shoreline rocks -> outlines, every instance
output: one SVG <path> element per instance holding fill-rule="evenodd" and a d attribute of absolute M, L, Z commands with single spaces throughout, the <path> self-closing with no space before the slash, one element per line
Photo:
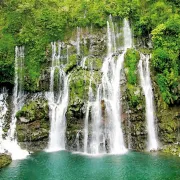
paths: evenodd
<path fill-rule="evenodd" d="M 11 156 L 7 154 L 3 153 L 1 154 L 0 155 L 0 169 L 8 165 L 12 162 Z"/>

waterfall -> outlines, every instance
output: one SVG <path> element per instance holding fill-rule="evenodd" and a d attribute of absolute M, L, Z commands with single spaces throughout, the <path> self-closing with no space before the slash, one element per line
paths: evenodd
<path fill-rule="evenodd" d="M 89 133 L 88 128 L 89 128 L 88 124 L 90 108 L 91 108 L 93 100 L 93 95 L 94 97 L 93 93 L 92 86 L 91 88 L 92 82 L 93 73 L 92 70 L 92 64 L 91 67 L 91 74 L 89 87 L 88 96 L 88 101 L 87 105 L 85 118 L 84 121 L 84 153 L 88 153 L 88 131 Z"/>
<path fill-rule="evenodd" d="M 21 109 L 24 103 L 23 81 L 24 80 L 23 76 L 24 64 L 24 47 L 17 47 L 16 45 L 15 52 L 15 74 L 13 96 L 13 110 L 11 118 L 10 127 L 8 134 L 6 138 L 3 142 L 3 145 L 4 149 L 10 153 L 11 153 L 13 161 L 15 159 L 21 159 L 25 158 L 28 154 L 29 153 L 25 150 L 22 150 L 18 144 L 16 138 L 15 134 L 16 126 L 16 122 L 17 120 L 15 116 L 17 112 Z"/>
<path fill-rule="evenodd" d="M 80 64 L 80 65 L 83 69 L 86 68 L 86 61 L 88 57 L 87 56 L 83 57 L 83 58 Z"/>
<path fill-rule="evenodd" d="M 2 88 L 2 90 L 0 94 L 0 153 L 4 153 L 5 149 L 4 151 L 3 142 L 3 126 L 5 121 L 5 117 L 7 113 L 8 109 L 6 99 L 7 101 L 8 94 L 6 89 L 4 88 Z"/>
<path fill-rule="evenodd" d="M 124 152 L 125 150 L 123 135 L 121 126 L 120 105 L 120 89 L 119 91 L 120 85 L 119 86 L 120 80 L 120 73 L 123 60 L 124 56 L 120 55 L 116 62 L 115 56 L 113 56 L 114 50 L 116 49 L 114 41 L 114 25 L 112 21 L 109 22 L 111 23 L 107 22 L 107 41 L 108 53 L 103 63 L 102 70 L 103 75 L 102 76 L 103 97 L 104 102 L 106 107 L 106 110 L 109 122 L 108 121 L 107 131 L 107 135 L 109 139 L 110 143 L 109 148 L 110 146 L 110 153 L 115 153 Z"/>
<path fill-rule="evenodd" d="M 128 149 L 132 149 L 132 141 L 131 128 L 131 123 L 129 111 L 130 111 L 129 108 L 129 106 L 127 102 L 128 111 L 126 112 L 128 115 L 128 133 L 127 137 L 128 143 Z"/>
<path fill-rule="evenodd" d="M 91 74 L 89 87 L 88 98 L 89 96 L 88 100 L 85 118 L 84 122 L 85 126 L 84 127 L 84 153 L 90 153 L 88 154 L 98 155 L 100 152 L 103 153 L 105 152 L 105 146 L 103 149 L 100 144 L 101 144 L 104 138 L 101 119 L 101 95 L 102 87 L 100 84 L 97 89 L 97 94 L 95 99 L 94 96 L 93 91 L 91 86 L 92 86 L 93 73 L 92 68 L 92 63 L 91 65 Z M 93 131 L 89 132 L 89 117 L 91 117 L 92 125 L 92 130 Z M 88 144 L 89 137 L 88 139 L 90 133 L 91 135 L 91 139 Z"/>
<path fill-rule="evenodd" d="M 82 131 L 78 131 L 76 135 L 75 143 L 76 143 L 77 148 L 77 152 L 80 152 L 80 141 L 79 143 L 80 137 L 80 132 Z"/>
<path fill-rule="evenodd" d="M 102 72 L 103 74 L 102 79 L 103 95 L 103 99 L 105 103 L 107 116 L 109 121 L 108 121 L 106 133 L 109 140 L 109 145 L 110 153 L 115 154 L 125 153 L 127 151 L 124 144 L 124 139 L 121 124 L 121 100 L 120 102 L 121 93 L 120 95 L 121 89 L 120 83 L 121 77 L 121 72 L 123 65 L 124 58 L 124 54 L 126 53 L 127 48 L 131 48 L 132 46 L 132 37 L 131 32 L 128 21 L 125 18 L 124 23 L 123 30 L 124 42 L 124 46 L 122 47 L 123 51 L 122 54 L 118 55 L 117 60 L 114 54 L 118 48 L 119 50 L 120 48 L 121 47 L 116 47 L 116 37 L 114 29 L 114 25 L 111 18 L 110 17 L 110 22 L 107 22 L 107 35 L 108 39 L 107 43 L 108 49 L 108 53 L 104 61 L 102 68 Z"/>
<path fill-rule="evenodd" d="M 96 155 L 98 155 L 99 153 L 103 153 L 105 152 L 105 148 L 101 147 L 101 143 L 103 144 L 104 135 L 103 132 L 101 118 L 102 113 L 101 108 L 101 91 L 102 86 L 100 84 L 97 91 L 96 100 L 94 103 L 93 102 L 91 115 L 92 119 L 92 134 L 90 146 L 90 153 Z"/>
<path fill-rule="evenodd" d="M 77 51 L 77 55 L 80 56 L 80 32 L 81 30 L 78 26 L 77 29 L 77 36 L 76 45 Z"/>
<path fill-rule="evenodd" d="M 69 63 L 69 45 L 67 45 L 67 63 Z"/>
<path fill-rule="evenodd" d="M 125 147 L 123 134 L 121 124 L 121 93 L 120 95 L 121 89 L 120 85 L 121 75 L 121 71 L 123 67 L 124 56 L 126 52 L 127 48 L 132 48 L 132 37 L 130 27 L 128 22 L 125 18 L 124 22 L 123 31 L 124 46 L 119 48 L 117 41 L 118 36 L 115 30 L 115 27 L 111 17 L 107 24 L 107 55 L 104 60 L 101 71 L 102 73 L 102 77 L 101 84 L 98 86 L 95 101 L 92 97 L 92 93 L 91 82 L 90 80 L 89 93 L 89 98 L 87 106 L 85 119 L 84 138 L 84 152 L 89 153 L 95 155 L 101 154 L 107 152 L 114 154 L 119 154 L 124 153 L 128 150 Z M 91 115 L 92 131 L 90 134 L 88 131 L 88 119 L 90 115 Z M 105 107 L 104 113 L 102 110 L 102 101 Z M 84 59 L 81 66 L 84 67 L 84 63 L 87 59 Z M 88 134 L 91 136 L 89 143 L 88 142 Z M 124 51 L 122 53 L 118 53 L 119 49 Z M 107 143 L 109 148 L 107 151 Z M 89 111 L 91 111 L 91 114 L 89 114 Z M 89 150 L 88 147 L 88 143 L 89 145 Z"/>
<path fill-rule="evenodd" d="M 153 94 L 151 82 L 150 76 L 149 63 L 149 55 L 145 55 L 141 54 L 141 57 L 139 63 L 139 71 L 140 75 L 141 83 L 142 88 L 145 95 L 146 109 L 147 130 L 148 132 L 148 150 L 157 150 L 158 148 L 158 143 L 155 126 L 155 118 L 154 111 L 153 98 Z"/>
<path fill-rule="evenodd" d="M 48 102 L 50 109 L 50 114 L 51 124 L 49 142 L 47 151 L 56 151 L 65 149 L 65 137 L 66 125 L 66 121 L 65 112 L 66 114 L 68 104 L 69 88 L 68 76 L 66 74 L 63 69 L 63 65 L 60 63 L 61 51 L 61 44 L 62 43 L 58 42 L 58 50 L 56 50 L 56 43 L 54 42 L 55 43 L 51 43 L 52 49 L 52 64 L 50 70 L 51 70 L 50 75 L 50 90 L 48 94 L 47 93 Z M 57 78 L 56 74 L 58 74 L 58 80 L 57 89 L 55 89 L 55 78 Z"/>
<path fill-rule="evenodd" d="M 127 19 L 124 19 L 123 33 L 124 35 L 124 48 L 125 52 L 127 49 L 132 47 L 133 46 L 132 35 L 129 23 Z"/>
<path fill-rule="evenodd" d="M 16 120 L 15 116 L 17 112 L 17 111 L 21 109 L 24 103 L 24 99 L 23 84 L 23 78 L 24 60 L 24 47 L 17 47 L 16 45 L 15 52 L 15 81 L 14 83 L 15 85 L 13 93 L 13 103 L 14 107 L 12 116 L 12 120 L 10 126 L 9 135 L 8 133 L 9 138 L 14 139 L 14 135 L 16 127 L 16 123 L 17 119 Z"/>

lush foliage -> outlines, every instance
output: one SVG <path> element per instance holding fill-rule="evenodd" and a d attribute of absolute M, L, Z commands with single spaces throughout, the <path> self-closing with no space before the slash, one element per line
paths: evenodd
<path fill-rule="evenodd" d="M 137 68 L 138 62 L 140 58 L 140 56 L 138 52 L 134 49 L 128 49 L 125 56 L 125 60 L 124 64 L 125 68 L 125 72 L 127 80 L 127 91 L 128 101 L 130 106 L 135 108 L 139 105 L 141 104 L 141 97 L 140 90 L 138 86 L 138 77 Z"/>
<path fill-rule="evenodd" d="M 180 16 L 176 15 L 175 15 L 171 17 L 163 24 L 158 25 L 152 32 L 153 37 L 152 38 L 154 46 L 153 57 L 153 65 L 155 69 L 156 73 L 156 79 L 160 89 L 163 98 L 166 103 L 172 103 L 178 100 L 179 96 L 180 96 L 180 92 L 178 92 L 178 85 L 180 82 L 180 61 L 179 57 L 180 43 Z"/>
<path fill-rule="evenodd" d="M 180 82 L 180 60 L 179 56 L 180 52 L 179 53 L 180 47 L 180 24 L 179 5 L 178 1 L 166 0 L 153 1 L 149 0 L 140 0 L 139 8 L 133 9 L 131 17 L 132 17 L 134 25 L 134 32 L 135 36 L 144 40 L 146 45 L 146 40 L 151 33 L 153 45 L 152 54 L 152 65 L 155 71 L 155 80 L 159 87 L 161 94 L 162 99 L 168 104 L 178 103 L 180 99 L 180 89 L 177 87 Z"/>
<path fill-rule="evenodd" d="M 155 71 L 155 79 L 159 87 L 163 100 L 168 104 L 172 104 L 178 102 L 180 98 L 179 88 L 178 88 L 180 72 L 180 62 L 179 58 L 180 40 L 180 19 L 179 0 L 161 0 L 157 1 L 153 0 L 108 0 L 104 1 L 94 0 L 93 1 L 87 0 L 11 0 L 1 0 L 0 5 L 0 83 L 13 83 L 14 65 L 14 49 L 16 45 L 25 45 L 25 80 L 26 78 L 25 86 L 26 90 L 37 91 L 40 81 L 40 76 L 43 69 L 47 66 L 50 55 L 49 45 L 51 41 L 63 40 L 72 30 L 78 26 L 82 27 L 91 26 L 101 27 L 106 26 L 106 22 L 110 13 L 115 18 L 119 17 L 121 19 L 127 17 L 131 20 L 134 33 L 134 36 L 144 41 L 146 46 L 146 39 L 152 36 L 153 47 L 152 50 L 152 64 Z M 134 83 L 136 81 L 131 73 L 128 78 Z M 74 65 L 73 61 L 69 68 Z"/>
<path fill-rule="evenodd" d="M 133 85 L 137 84 L 137 62 L 139 61 L 140 57 L 138 52 L 134 49 L 128 49 L 125 57 L 125 68 L 127 68 L 127 79 L 128 83 Z"/>
<path fill-rule="evenodd" d="M 0 36 L 1 40 L 0 45 L 0 64 L 1 68 L 0 75 L 0 82 L 8 82 L 13 83 L 13 78 L 14 70 L 13 66 L 15 45 L 25 45 L 26 49 L 26 59 L 25 66 L 26 68 L 25 73 L 26 78 L 25 89 L 33 91 L 37 90 L 40 79 L 41 70 L 46 66 L 48 54 L 48 45 L 53 41 L 64 39 L 64 35 L 73 28 L 79 26 L 84 27 L 93 25 L 99 27 L 106 25 L 106 21 L 109 14 L 116 16 L 118 15 L 123 18 L 130 12 L 129 5 L 127 0 L 119 1 L 116 0 L 112 1 L 99 1 L 79 0 L 75 1 L 69 0 L 3 0 L 0 4 Z"/>

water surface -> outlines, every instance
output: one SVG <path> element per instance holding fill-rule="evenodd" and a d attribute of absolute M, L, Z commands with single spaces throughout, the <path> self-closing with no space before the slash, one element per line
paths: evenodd
<path fill-rule="evenodd" d="M 0 180 L 86 180 L 150 180 L 180 180 L 180 158 L 178 157 L 144 153 L 130 152 L 124 155 L 105 156 L 97 157 L 88 156 L 77 154 L 73 154 L 69 152 L 63 151 L 51 153 L 41 152 L 30 156 L 26 159 L 17 161 L 13 161 L 9 166 L 5 168 L 0 171 Z"/>

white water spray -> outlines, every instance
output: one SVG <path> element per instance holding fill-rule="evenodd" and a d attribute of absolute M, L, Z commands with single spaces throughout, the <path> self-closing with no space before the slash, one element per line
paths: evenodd
<path fill-rule="evenodd" d="M 90 108 L 91 108 L 93 100 L 93 95 L 94 97 L 92 87 L 91 88 L 92 83 L 92 78 L 93 74 L 91 70 L 90 84 L 89 85 L 88 97 L 88 101 L 87 105 L 85 118 L 84 123 L 84 153 L 88 153 L 88 124 Z"/>
<path fill-rule="evenodd" d="M 148 140 L 148 150 L 157 150 L 158 148 L 158 143 L 156 131 L 155 126 L 155 118 L 154 111 L 153 98 L 153 94 L 151 82 L 150 76 L 149 65 L 149 55 L 145 55 L 141 54 L 141 57 L 139 63 L 139 68 L 141 83 L 142 88 L 145 95 L 146 107 L 146 118 L 147 122 Z"/>
<path fill-rule="evenodd" d="M 24 80 L 23 76 L 24 62 L 24 47 L 17 47 L 16 45 L 15 52 L 15 79 L 14 84 L 15 84 L 13 92 L 13 110 L 11 119 L 10 128 L 8 132 L 8 134 L 5 140 L 3 141 L 3 145 L 4 149 L 11 153 L 12 157 L 13 160 L 18 159 L 22 159 L 26 157 L 29 153 L 25 150 L 22 150 L 18 144 L 16 138 L 15 134 L 16 126 L 16 120 L 17 122 L 16 116 L 15 118 L 17 112 L 21 109 L 24 103 L 23 81 Z"/>
<path fill-rule="evenodd" d="M 90 145 L 90 152 L 91 154 L 98 155 L 99 153 L 103 153 L 105 152 L 105 148 L 101 147 L 101 143 L 103 144 L 104 135 L 103 133 L 101 117 L 102 116 L 101 105 L 101 91 L 102 86 L 100 84 L 97 91 L 96 100 L 97 101 L 93 102 L 91 111 L 92 123 L 92 135 Z"/>
<path fill-rule="evenodd" d="M 102 79 L 103 95 L 103 99 L 105 103 L 107 115 L 109 120 L 109 122 L 107 126 L 107 135 L 105 135 L 109 138 L 110 144 L 109 143 L 110 153 L 115 154 L 119 154 L 124 153 L 128 150 L 125 147 L 123 134 L 121 124 L 121 103 L 120 99 L 121 95 L 120 96 L 121 88 L 120 84 L 121 76 L 121 71 L 123 66 L 124 58 L 127 48 L 131 48 L 132 46 L 132 37 L 131 32 L 128 21 L 125 18 L 124 23 L 123 30 L 124 40 L 123 53 L 119 55 L 118 56 L 116 60 L 114 55 L 113 54 L 117 51 L 116 42 L 115 36 L 114 25 L 110 18 L 110 22 L 107 22 L 108 49 L 108 53 L 103 64 L 102 71 L 103 74 Z"/>
<path fill-rule="evenodd" d="M 56 43 L 51 43 L 52 47 L 52 63 L 50 77 L 50 91 L 47 96 L 50 109 L 51 128 L 50 131 L 49 143 L 47 151 L 53 151 L 64 150 L 65 148 L 65 139 L 66 123 L 66 119 L 65 114 L 67 110 L 68 102 L 69 88 L 68 77 L 65 72 L 64 73 L 63 67 L 60 63 L 61 49 L 61 44 L 62 43 L 58 42 L 58 50 L 56 50 Z M 58 73 L 59 79 L 57 92 L 55 91 L 54 86 L 55 77 L 55 73 Z"/>
<path fill-rule="evenodd" d="M 92 98 L 89 90 L 89 99 L 86 112 L 85 122 L 84 153 L 89 153 L 93 155 L 101 154 L 107 152 L 106 147 L 107 142 L 109 147 L 108 152 L 114 154 L 121 154 L 126 152 L 127 150 L 124 143 L 124 139 L 121 124 L 121 100 L 120 102 L 121 93 L 120 95 L 121 89 L 120 85 L 121 75 L 121 71 L 123 67 L 124 56 L 126 52 L 127 48 L 132 48 L 132 37 L 130 27 L 128 22 L 125 18 L 123 29 L 124 47 L 117 47 L 117 34 L 115 31 L 114 22 L 113 24 L 112 19 L 110 16 L 110 21 L 107 22 L 107 45 L 108 49 L 106 58 L 104 60 L 103 65 L 101 70 L 102 72 L 102 82 L 98 87 L 96 98 L 94 102 Z M 90 147 L 88 151 L 88 120 L 90 108 L 91 107 L 92 131 L 91 136 Z M 107 119 L 102 115 L 102 102 L 104 102 Z M 116 54 L 118 50 L 123 50 L 123 52 L 117 56 Z M 90 91 L 91 87 L 90 85 Z"/>
<path fill-rule="evenodd" d="M 86 68 L 86 61 L 88 57 L 87 56 L 83 57 L 83 58 L 80 64 L 80 65 L 83 69 Z"/>
<path fill-rule="evenodd" d="M 77 29 L 77 39 L 76 44 L 77 42 L 76 46 L 77 50 L 77 55 L 80 55 L 80 34 L 81 30 L 78 26 Z"/>
<path fill-rule="evenodd" d="M 4 153 L 5 150 L 3 146 L 3 132 L 4 134 L 3 130 L 3 126 L 5 121 L 5 117 L 7 113 L 8 109 L 7 104 L 7 100 L 6 102 L 8 95 L 7 90 L 4 88 L 3 88 L 0 94 L 0 153 Z"/>

